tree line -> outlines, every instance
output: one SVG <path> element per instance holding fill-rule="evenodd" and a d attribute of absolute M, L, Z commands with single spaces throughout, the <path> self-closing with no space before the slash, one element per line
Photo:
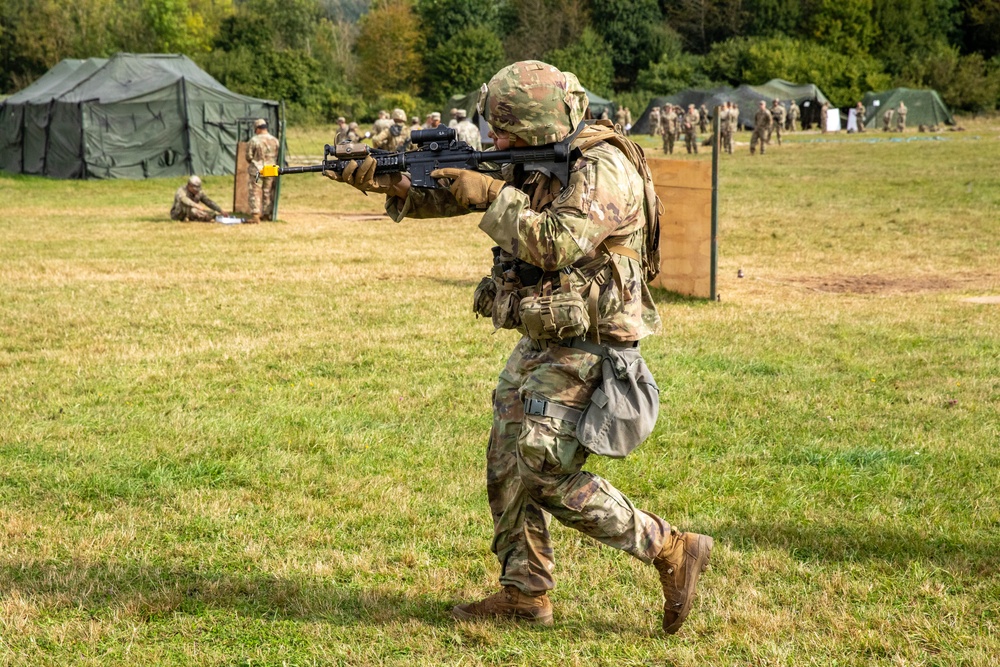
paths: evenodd
<path fill-rule="evenodd" d="M 0 91 L 13 92 L 33 81 L 63 58 L 105 57 L 120 51 L 185 53 L 234 92 L 287 101 L 294 119 L 327 122 L 340 115 L 368 121 L 379 108 L 403 107 L 409 114 L 443 109 L 450 95 L 474 91 L 503 65 L 515 60 L 538 58 L 576 73 L 587 89 L 639 110 L 651 99 L 687 88 L 760 83 L 772 78 L 815 83 L 839 106 L 851 105 L 867 91 L 899 86 L 936 88 L 950 107 L 967 111 L 994 110 L 1000 102 L 1000 0 L 72 0 L 0 0 Z"/>

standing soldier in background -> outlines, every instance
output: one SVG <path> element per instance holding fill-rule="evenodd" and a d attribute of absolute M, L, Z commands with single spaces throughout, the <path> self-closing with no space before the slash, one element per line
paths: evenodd
<path fill-rule="evenodd" d="M 456 116 L 458 123 L 455 129 L 458 140 L 467 143 L 478 151 L 482 151 L 482 146 L 481 135 L 478 127 L 467 119 L 467 112 L 463 109 L 456 110 Z"/>
<path fill-rule="evenodd" d="M 768 132 L 767 144 L 770 144 L 772 132 L 777 140 L 777 145 L 781 146 L 781 133 L 784 126 L 785 118 L 785 110 L 779 99 L 774 99 L 771 108 L 772 122 Z"/>
<path fill-rule="evenodd" d="M 791 99 L 789 104 L 787 123 L 786 128 L 790 131 L 797 131 L 797 124 L 801 115 L 800 109 L 795 100 Z"/>
<path fill-rule="evenodd" d="M 889 132 L 891 129 L 894 111 L 890 107 L 884 111 L 882 118 L 883 120 L 883 132 Z"/>
<path fill-rule="evenodd" d="M 389 128 L 392 124 L 392 122 L 389 118 L 389 112 L 386 110 L 380 110 L 378 113 L 378 118 L 374 123 L 371 132 L 372 136 L 378 135 L 380 133 L 384 130 Z"/>
<path fill-rule="evenodd" d="M 820 118 L 819 120 L 821 131 L 824 135 L 828 131 L 827 126 L 827 119 L 829 107 L 829 102 L 824 101 L 820 108 Z"/>
<path fill-rule="evenodd" d="M 865 130 L 866 108 L 860 101 L 855 106 L 857 131 L 862 134 Z"/>
<path fill-rule="evenodd" d="M 627 136 L 631 134 L 631 130 L 633 122 L 633 118 L 630 110 L 627 106 L 625 109 L 625 126 Z"/>
<path fill-rule="evenodd" d="M 224 211 L 203 192 L 201 179 L 196 175 L 192 175 L 186 184 L 178 189 L 175 193 L 174 201 L 170 213 L 170 219 L 178 221 L 214 222 L 216 215 L 225 215 Z"/>
<path fill-rule="evenodd" d="M 738 120 L 735 110 L 735 105 L 731 101 L 722 105 L 719 110 L 720 133 L 721 137 L 722 149 L 729 154 L 733 154 L 733 136 L 734 126 Z"/>
<path fill-rule="evenodd" d="M 410 126 L 410 132 L 417 131 L 422 129 L 419 119 L 416 115 L 410 118 L 411 125 Z"/>
<path fill-rule="evenodd" d="M 899 132 L 904 132 L 906 124 L 907 108 L 902 100 L 901 100 L 895 114 L 896 118 L 896 130 Z"/>
<path fill-rule="evenodd" d="M 615 117 L 615 123 L 624 129 L 626 125 L 626 116 L 624 107 L 619 106 L 616 112 Z"/>
<path fill-rule="evenodd" d="M 254 123 L 255 134 L 247 144 L 246 158 L 248 163 L 249 188 L 248 189 L 249 207 L 251 215 L 250 223 L 258 223 L 262 220 L 272 220 L 273 195 L 277 184 L 276 177 L 263 177 L 258 179 L 258 174 L 265 164 L 276 164 L 278 160 L 279 144 L 278 140 L 268 132 L 268 125 L 265 119 L 257 119 Z"/>
<path fill-rule="evenodd" d="M 661 130 L 660 125 L 660 107 L 654 106 L 651 110 L 649 117 L 649 131 L 652 136 L 656 136 L 660 134 Z"/>
<path fill-rule="evenodd" d="M 346 142 L 349 129 L 345 117 L 338 117 L 336 121 L 337 125 L 337 130 L 335 138 L 335 143 L 338 144 Z"/>
<path fill-rule="evenodd" d="M 761 100 L 758 105 L 759 107 L 754 117 L 754 127 L 751 140 L 750 149 L 751 155 L 755 154 L 757 144 L 760 143 L 760 152 L 763 156 L 765 152 L 767 134 L 772 122 L 772 117 L 769 111 L 767 110 L 765 101 Z"/>
<path fill-rule="evenodd" d="M 679 122 L 678 116 L 673 105 L 668 105 L 664 107 L 661 122 L 663 134 L 663 150 L 665 154 L 672 154 L 674 149 L 675 142 L 678 136 Z"/>
<path fill-rule="evenodd" d="M 456 108 L 450 108 L 450 114 L 451 118 L 448 124 L 449 128 L 453 129 L 457 128 L 459 121 L 457 114 L 459 110 Z"/>
<path fill-rule="evenodd" d="M 702 103 L 699 108 L 699 128 L 702 135 L 708 131 L 709 115 L 709 111 L 704 103 Z"/>
<path fill-rule="evenodd" d="M 404 110 L 398 108 L 393 110 L 391 115 L 392 125 L 388 128 L 372 139 L 373 143 L 381 146 L 384 150 L 393 151 L 401 151 L 406 150 L 410 143 L 410 129 L 406 126 L 407 118 Z"/>
<path fill-rule="evenodd" d="M 348 126 L 348 132 L 347 130 L 346 140 L 349 142 L 360 142 L 362 137 L 360 131 L 358 123 L 352 121 Z"/>
<path fill-rule="evenodd" d="M 700 122 L 700 116 L 693 104 L 689 104 L 687 113 L 684 116 L 682 122 L 682 129 L 685 135 L 685 145 L 688 153 L 698 154 L 698 142 L 696 132 Z"/>
<path fill-rule="evenodd" d="M 435 129 L 441 125 L 441 112 L 433 112 L 428 115 L 427 119 L 427 123 L 425 124 L 424 129 Z"/>

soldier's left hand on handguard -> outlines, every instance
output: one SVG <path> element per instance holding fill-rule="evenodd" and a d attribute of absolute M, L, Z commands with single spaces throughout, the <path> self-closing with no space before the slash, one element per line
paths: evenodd
<path fill-rule="evenodd" d="M 449 189 L 457 201 L 464 206 L 471 209 L 485 206 L 493 202 L 506 182 L 476 171 L 451 168 L 433 170 L 429 176 L 436 179 L 451 179 Z"/>
<path fill-rule="evenodd" d="M 333 180 L 343 182 L 364 192 L 373 192 L 385 194 L 394 193 L 398 184 L 402 179 L 402 175 L 398 173 L 375 175 L 376 161 L 373 157 L 367 156 L 360 164 L 356 161 L 351 161 L 340 174 L 331 170 L 323 171 L 323 175 Z"/>

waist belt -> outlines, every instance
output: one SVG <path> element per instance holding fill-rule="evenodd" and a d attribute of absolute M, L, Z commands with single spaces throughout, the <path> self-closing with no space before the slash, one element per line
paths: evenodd
<path fill-rule="evenodd" d="M 565 421 L 574 422 L 578 422 L 583 413 L 582 410 L 577 409 L 540 399 L 530 397 L 525 399 L 524 404 L 524 413 L 527 415 L 551 417 Z"/>
<path fill-rule="evenodd" d="M 558 346 L 567 347 L 583 350 L 599 356 L 604 356 L 604 348 L 609 348 L 617 350 L 638 349 L 640 345 L 639 341 L 622 342 L 605 339 L 599 344 L 593 342 L 581 337 L 573 337 L 557 343 Z"/>

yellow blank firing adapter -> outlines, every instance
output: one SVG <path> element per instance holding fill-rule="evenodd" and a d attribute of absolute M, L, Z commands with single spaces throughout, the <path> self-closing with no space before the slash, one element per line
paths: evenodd
<path fill-rule="evenodd" d="M 261 170 L 260 175 L 263 177 L 275 177 L 279 175 L 279 169 L 278 165 L 264 165 Z"/>

